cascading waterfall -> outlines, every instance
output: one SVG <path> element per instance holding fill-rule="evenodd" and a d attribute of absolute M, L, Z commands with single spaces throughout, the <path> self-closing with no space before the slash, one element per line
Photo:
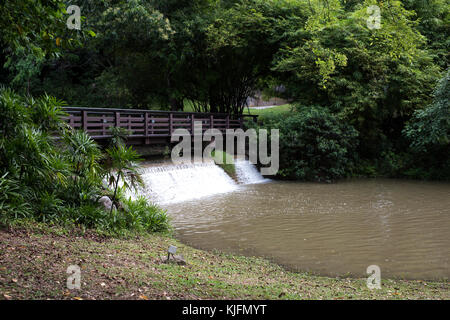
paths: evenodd
<path fill-rule="evenodd" d="M 237 179 L 240 184 L 252 184 L 270 181 L 268 179 L 264 178 L 255 166 L 247 160 L 236 160 L 235 162 L 235 166 Z"/>
<path fill-rule="evenodd" d="M 197 199 L 215 194 L 226 193 L 235 191 L 239 188 L 239 184 L 245 184 L 258 183 L 266 181 L 255 167 L 250 162 L 243 160 L 236 160 L 235 164 L 238 183 L 234 180 L 221 168 L 212 162 L 208 163 L 198 163 L 174 165 L 175 164 L 164 164 L 156 166 L 149 166 L 140 168 L 140 173 L 144 183 L 144 187 L 138 190 L 138 194 L 142 195 L 159 204 L 166 204 L 180 202 Z M 128 195 L 135 198 L 136 194 L 130 192 Z"/>
<path fill-rule="evenodd" d="M 169 203 L 180 202 L 199 198 L 215 194 L 230 192 L 237 189 L 237 185 L 233 179 L 226 174 L 224 170 L 213 163 L 201 163 L 197 164 L 171 165 L 165 165 L 157 167 L 151 167 L 143 168 L 141 174 L 145 185 L 144 192 L 146 196 L 158 203 Z"/>

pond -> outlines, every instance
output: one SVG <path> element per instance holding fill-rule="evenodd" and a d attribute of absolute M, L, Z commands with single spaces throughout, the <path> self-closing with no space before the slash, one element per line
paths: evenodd
<path fill-rule="evenodd" d="M 449 264 L 450 250 L 450 184 L 443 183 L 380 179 L 359 179 L 330 184 L 275 182 L 241 185 L 227 192 L 164 205 L 171 217 L 179 239 L 198 248 L 265 257 L 294 271 L 308 271 L 321 275 L 366 277 L 366 268 L 370 265 L 379 265 L 382 277 L 414 279 L 448 279 L 450 272 Z"/>

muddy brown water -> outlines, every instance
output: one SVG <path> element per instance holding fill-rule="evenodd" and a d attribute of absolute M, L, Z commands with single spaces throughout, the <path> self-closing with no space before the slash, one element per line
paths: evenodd
<path fill-rule="evenodd" d="M 366 277 L 366 268 L 370 265 L 379 265 L 382 277 L 414 279 L 448 279 L 450 275 L 449 261 L 450 253 L 450 184 L 442 183 L 378 179 L 348 181 L 332 184 L 273 182 L 240 186 L 236 191 L 166 206 L 174 224 L 178 238 L 198 248 L 265 257 L 294 271 L 307 271 L 322 275 Z"/>

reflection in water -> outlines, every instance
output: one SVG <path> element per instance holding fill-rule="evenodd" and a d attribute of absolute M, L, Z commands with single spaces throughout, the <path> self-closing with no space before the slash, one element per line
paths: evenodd
<path fill-rule="evenodd" d="M 440 279 L 449 277 L 450 235 L 450 184 L 378 179 L 374 180 L 357 180 L 331 184 L 271 182 L 263 184 L 241 185 L 232 192 L 166 206 L 181 239 L 200 248 L 220 250 L 267 257 L 294 270 L 309 271 L 326 275 L 339 275 L 350 274 L 364 277 L 367 266 L 374 264 L 381 266 L 382 276 L 424 279 Z"/>

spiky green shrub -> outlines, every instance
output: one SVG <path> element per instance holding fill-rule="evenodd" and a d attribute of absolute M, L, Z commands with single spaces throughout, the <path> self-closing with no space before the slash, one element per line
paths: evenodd
<path fill-rule="evenodd" d="M 125 210 L 124 209 L 120 215 L 116 213 L 121 224 L 124 224 L 120 227 L 132 230 L 154 232 L 163 232 L 170 229 L 169 218 L 165 211 L 156 205 L 148 202 L 144 197 L 140 196 L 135 200 L 128 198 L 122 202 Z"/>
<path fill-rule="evenodd" d="M 62 120 L 64 113 L 61 107 L 64 103 L 46 95 L 38 99 L 25 98 L 8 89 L 0 88 L 0 163 L 0 223 L 5 224 L 18 219 L 31 219 L 47 223 L 72 224 L 84 227 L 119 232 L 124 229 L 131 229 L 139 231 L 166 231 L 169 227 L 166 215 L 157 206 L 147 203 L 145 199 L 126 200 L 126 205 L 121 205 L 116 196 L 121 183 L 123 189 L 131 188 L 139 178 L 137 171 L 138 156 L 135 151 L 123 145 L 120 138 L 113 140 L 110 147 L 105 154 L 86 132 L 73 130 Z M 108 212 L 97 202 L 100 196 L 110 194 L 115 205 Z M 110 190 L 104 184 L 105 179 L 111 181 L 114 189 Z"/>

